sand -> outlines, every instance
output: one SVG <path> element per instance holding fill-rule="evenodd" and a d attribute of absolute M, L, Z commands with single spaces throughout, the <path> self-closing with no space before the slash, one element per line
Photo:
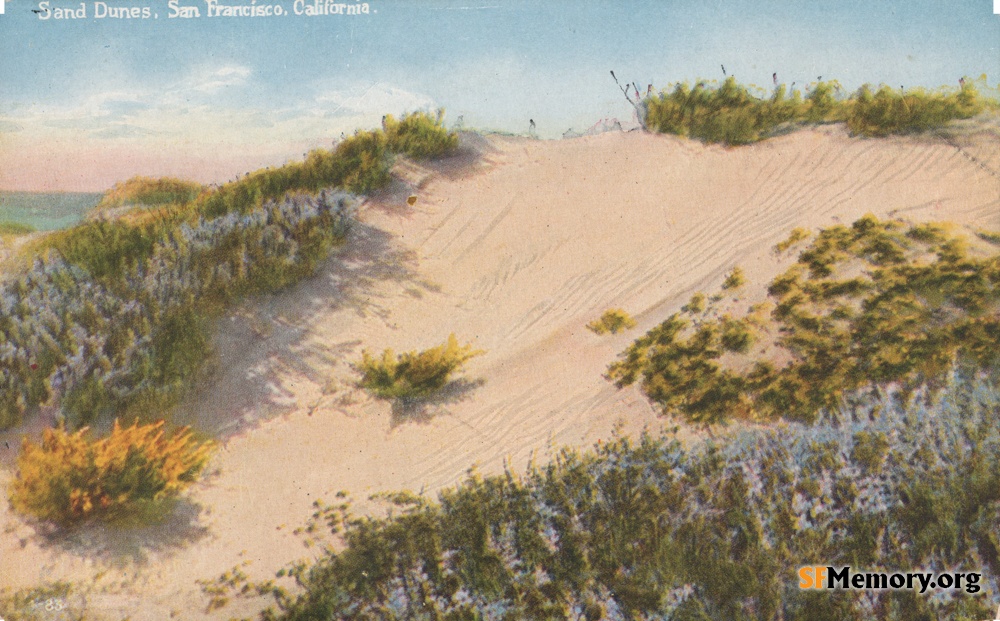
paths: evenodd
<path fill-rule="evenodd" d="M 747 291 L 758 289 L 794 258 L 771 251 L 795 226 L 814 228 L 849 222 L 866 213 L 915 221 L 942 220 L 1000 231 L 1000 151 L 995 133 L 968 131 L 947 138 L 850 139 L 836 126 L 802 131 L 749 147 L 730 149 L 664 136 L 619 132 L 559 141 L 465 135 L 460 155 L 432 165 L 400 163 L 392 186 L 365 203 L 347 244 L 310 280 L 281 295 L 249 302 L 220 320 L 215 339 L 217 360 L 201 386 L 176 412 L 177 418 L 222 438 L 208 473 L 166 524 L 127 532 L 90 529 L 68 540 L 46 539 L 5 507 L 0 510 L 0 586 L 20 587 L 57 578 L 95 585 L 87 604 L 98 614 L 142 620 L 224 618 L 252 612 L 257 602 L 236 603 L 209 615 L 196 579 L 212 579 L 241 562 L 252 577 L 267 578 L 289 561 L 313 555 L 291 531 L 309 518 L 314 500 L 333 501 L 337 490 L 349 491 L 361 512 L 378 508 L 363 499 L 380 491 L 406 489 L 429 495 L 462 479 L 471 467 L 489 473 L 548 461 L 562 447 L 587 447 L 618 432 L 630 434 L 672 426 L 634 388 L 619 390 L 601 376 L 611 361 L 635 338 L 667 317 L 698 291 L 716 292 L 727 271 L 738 265 L 748 274 Z M 438 400 L 406 409 L 372 399 L 352 386 L 358 377 L 350 366 L 364 348 L 410 350 L 440 344 L 450 333 L 484 351 Z M 639 321 L 635 330 L 599 337 L 584 326 L 610 307 L 623 307 Z M 14 476 L 8 458 L 0 470 L 0 483 Z"/>

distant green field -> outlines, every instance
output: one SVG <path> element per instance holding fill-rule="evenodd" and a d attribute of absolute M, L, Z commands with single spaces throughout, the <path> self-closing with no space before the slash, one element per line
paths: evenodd
<path fill-rule="evenodd" d="M 0 222 L 6 222 L 27 225 L 39 231 L 57 230 L 67 228 L 79 222 L 101 199 L 101 193 L 44 193 L 0 191 Z"/>

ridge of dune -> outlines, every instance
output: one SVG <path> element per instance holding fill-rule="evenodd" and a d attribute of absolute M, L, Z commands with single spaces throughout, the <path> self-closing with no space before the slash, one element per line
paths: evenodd
<path fill-rule="evenodd" d="M 466 134 L 460 155 L 436 164 L 401 163 L 389 188 L 367 201 L 347 242 L 313 278 L 282 294 L 249 302 L 220 321 L 215 340 L 218 359 L 214 373 L 176 412 L 177 419 L 227 438 L 209 468 L 216 473 L 194 489 L 184 510 L 167 524 L 129 535 L 45 544 L 4 506 L 0 513 L 7 530 L 0 546 L 0 572 L 13 587 L 52 578 L 81 579 L 109 566 L 100 584 L 119 584 L 105 606 L 140 619 L 162 619 L 167 610 L 191 619 L 249 614 L 232 607 L 208 615 L 195 579 L 210 579 L 246 560 L 252 576 L 266 579 L 287 562 L 308 554 L 291 531 L 310 516 L 312 503 L 346 489 L 357 501 L 379 491 L 408 489 L 429 494 L 461 480 L 469 468 L 522 471 L 532 457 L 542 463 L 562 446 L 587 446 L 609 437 L 619 420 L 626 434 L 668 425 L 635 387 L 619 391 L 602 377 L 605 368 L 627 344 L 681 306 L 696 291 L 715 292 L 727 271 L 739 264 L 748 275 L 748 290 L 772 278 L 789 262 L 770 251 L 794 226 L 813 228 L 851 222 L 864 214 L 1000 229 L 1000 184 L 990 138 L 856 140 L 832 126 L 802 131 L 747 147 L 727 149 L 661 135 L 614 133 L 557 141 Z M 405 412 L 354 389 L 351 365 L 364 348 L 410 350 L 439 344 L 451 333 L 487 352 L 469 362 L 465 376 L 437 400 Z M 638 319 L 637 329 L 612 336 L 596 336 L 584 326 L 610 307 L 622 307 Z M 160 537 L 153 550 L 144 542 Z"/>

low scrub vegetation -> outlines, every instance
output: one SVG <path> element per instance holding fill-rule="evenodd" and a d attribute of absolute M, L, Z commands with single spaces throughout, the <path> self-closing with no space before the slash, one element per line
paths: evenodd
<path fill-rule="evenodd" d="M 743 317 L 711 316 L 692 303 L 639 339 L 609 368 L 608 377 L 622 387 L 639 381 L 644 392 L 667 413 L 679 415 L 691 422 L 714 423 L 734 419 L 815 421 L 822 413 L 839 411 L 848 395 L 862 389 L 884 390 L 897 387 L 903 395 L 924 386 L 935 387 L 955 364 L 982 370 L 1000 369 L 1000 256 L 993 247 L 970 248 L 967 239 L 934 225 L 906 226 L 900 223 L 880 221 L 869 215 L 848 227 L 840 225 L 821 231 L 790 270 L 774 279 L 769 286 L 770 305 L 752 307 Z"/>
<path fill-rule="evenodd" d="M 435 118 L 425 114 L 410 114 L 399 120 L 390 115 L 386 116 L 383 125 L 389 148 L 394 152 L 403 154 L 416 159 L 422 159 L 440 157 L 457 148 L 458 144 L 458 136 L 448 131 L 443 124 L 443 110 L 439 110 Z"/>
<path fill-rule="evenodd" d="M 186 429 L 167 435 L 163 422 L 123 427 L 116 421 L 108 437 L 95 440 L 89 439 L 87 428 L 71 433 L 62 428 L 51 428 L 44 431 L 41 445 L 25 439 L 17 462 L 18 472 L 9 490 L 10 505 L 18 512 L 61 526 L 68 526 L 90 519 L 112 521 L 145 520 L 155 517 L 164 505 L 194 481 L 207 462 L 212 447 L 211 443 L 197 443 Z"/>
<path fill-rule="evenodd" d="M 587 324 L 587 328 L 599 335 L 608 334 L 606 333 L 616 334 L 620 331 L 635 327 L 636 321 L 625 311 L 621 309 L 609 309 L 598 319 Z"/>
<path fill-rule="evenodd" d="M 98 419 L 133 414 L 148 418 L 159 416 L 191 383 L 209 354 L 208 321 L 227 304 L 247 294 L 273 291 L 307 275 L 345 235 L 351 219 L 351 201 L 346 195 L 290 196 L 280 203 L 269 203 L 246 215 L 233 213 L 209 220 L 205 218 L 161 228 L 151 224 L 140 227 L 123 221 L 95 221 L 46 238 L 50 250 L 25 273 L 5 284 L 0 299 L 0 416 L 0 427 L 16 426 L 26 412 L 42 404 L 57 402 L 70 427 L 80 427 Z"/>
<path fill-rule="evenodd" d="M 986 241 L 994 245 L 1000 246 L 1000 232 L 993 232 L 984 230 L 980 230 L 976 232 L 977 237 Z"/>
<path fill-rule="evenodd" d="M 138 176 L 114 185 L 102 198 L 94 210 L 99 213 L 107 210 L 129 205 L 151 207 L 172 204 L 183 204 L 193 201 L 205 188 L 200 184 L 176 178 L 154 178 Z"/>
<path fill-rule="evenodd" d="M 956 92 L 935 92 L 918 89 L 902 91 L 883 86 L 874 92 L 868 85 L 861 87 L 850 101 L 850 111 L 846 120 L 848 128 L 853 134 L 867 136 L 879 136 L 926 131 L 940 127 L 953 120 L 971 118 L 985 109 L 971 80 Z"/>
<path fill-rule="evenodd" d="M 782 253 L 810 237 L 810 232 L 804 228 L 796 227 L 790 232 L 789 237 L 775 245 L 773 250 L 777 254 Z"/>
<path fill-rule="evenodd" d="M 738 289 L 744 285 L 746 281 L 746 275 L 740 267 L 734 267 L 733 270 L 728 273 L 722 285 L 722 290 L 733 290 Z"/>
<path fill-rule="evenodd" d="M 260 170 L 249 174 L 236 181 L 225 184 L 196 202 L 196 210 L 205 217 L 213 218 L 231 213 L 248 214 L 266 202 L 279 200 L 290 192 L 316 193 L 325 188 L 339 188 L 353 194 L 365 194 L 384 185 L 389 179 L 391 161 L 385 134 L 381 131 L 357 132 L 341 142 L 332 150 L 317 149 L 310 152 L 304 161 L 288 164 L 279 168 Z"/>
<path fill-rule="evenodd" d="M 14 591 L 0 588 L 0 612 L 4 621 L 97 621 L 97 617 L 92 616 L 86 609 L 86 596 L 68 582 L 54 582 L 31 588 L 27 588 Z"/>
<path fill-rule="evenodd" d="M 34 265 L 0 288 L 0 429 L 14 427 L 29 412 L 44 404 L 58 404 L 69 426 L 78 428 L 98 419 L 125 416 L 159 417 L 193 381 L 210 353 L 207 329 L 211 319 L 228 305 L 246 295 L 276 291 L 313 273 L 320 261 L 347 236 L 355 202 L 348 192 L 367 192 L 387 182 L 394 149 L 439 154 L 451 144 L 432 129 L 441 127 L 441 118 L 418 113 L 393 123 L 391 140 L 382 130 L 360 132 L 340 142 L 333 150 L 314 150 L 304 161 L 253 173 L 185 203 L 173 203 L 122 219 L 92 221 L 46 236 L 33 245 Z M 143 196 L 156 201 L 169 189 L 172 199 L 196 186 L 164 181 L 135 180 L 110 193 L 123 200 Z"/>
<path fill-rule="evenodd" d="M 615 439 L 590 453 L 563 451 L 552 464 L 519 475 L 473 476 L 433 501 L 405 493 L 388 496 L 395 505 L 387 518 L 354 517 L 346 504 L 318 512 L 310 529 L 331 526 L 344 542 L 312 563 L 298 563 L 278 575 L 292 574 L 299 588 L 290 590 L 267 583 L 234 587 L 236 592 L 272 592 L 277 606 L 261 615 L 263 621 L 322 619 L 510 619 L 665 620 L 908 621 L 980 620 L 990 617 L 997 603 L 1000 549 L 995 527 L 1000 515 L 1000 429 L 994 421 L 1000 398 L 994 387 L 960 374 L 950 377 L 937 399 L 917 399 L 904 406 L 889 397 L 869 402 L 836 428 L 793 425 L 725 435 L 691 450 L 672 438 Z M 804 565 L 849 566 L 861 572 L 977 572 L 982 578 L 957 590 L 800 590 L 798 568 Z"/>
<path fill-rule="evenodd" d="M 760 89 L 739 84 L 732 76 L 717 86 L 700 80 L 693 88 L 685 83 L 675 85 L 672 90 L 645 99 L 646 127 L 656 131 L 699 139 L 706 142 L 733 145 L 749 144 L 771 136 L 785 125 L 845 122 L 852 134 L 863 136 L 882 136 L 931 130 L 940 127 L 953 120 L 970 118 L 990 107 L 996 109 L 998 102 L 983 100 L 973 80 L 964 80 L 960 88 L 931 91 L 923 89 L 898 90 L 883 86 L 874 92 L 867 84 L 850 96 L 845 96 L 839 83 L 832 81 L 815 83 L 805 95 L 797 90 L 788 91 L 786 85 L 779 85 L 766 97 Z"/>
<path fill-rule="evenodd" d="M 706 297 L 703 293 L 699 292 L 693 295 L 687 304 L 682 307 L 682 310 L 692 314 L 700 314 L 706 309 Z"/>
<path fill-rule="evenodd" d="M 35 228 L 29 225 L 15 222 L 0 221 L 0 236 L 18 236 L 28 234 L 35 232 Z"/>
<path fill-rule="evenodd" d="M 737 83 L 735 78 L 730 77 L 716 88 L 709 87 L 705 82 L 698 82 L 693 88 L 685 84 L 677 84 L 672 91 L 646 100 L 646 127 L 660 132 L 701 139 L 708 142 L 738 145 L 753 143 L 765 137 L 779 125 L 796 119 L 803 104 L 797 92 L 789 99 L 783 87 L 776 90 L 770 99 L 760 99 L 754 96 L 747 87 Z"/>
<path fill-rule="evenodd" d="M 393 154 L 403 154 L 418 158 L 438 157 L 457 147 L 457 135 L 447 132 L 443 125 L 443 112 L 433 117 L 425 113 L 410 113 L 398 121 L 386 115 L 385 130 L 358 132 L 338 143 L 333 150 L 318 149 L 309 153 L 303 162 L 289 164 L 276 169 L 267 169 L 253 172 L 236 181 L 224 185 L 197 202 L 198 211 L 209 218 L 228 213 L 248 213 L 264 202 L 278 200 L 289 192 L 304 192 L 315 193 L 325 188 L 336 187 L 355 194 L 366 194 L 388 183 Z"/>
<path fill-rule="evenodd" d="M 460 345 L 455 335 L 451 334 L 446 343 L 426 350 L 409 352 L 397 355 L 390 349 L 386 349 L 380 357 L 374 357 L 364 350 L 362 361 L 356 366 L 362 377 L 359 385 L 378 398 L 407 400 L 428 397 L 443 388 L 455 373 L 470 359 L 485 352 L 473 349 L 472 344 Z"/>

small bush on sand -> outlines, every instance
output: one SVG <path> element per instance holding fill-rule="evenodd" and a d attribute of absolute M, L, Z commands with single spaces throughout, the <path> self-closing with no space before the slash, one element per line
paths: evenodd
<path fill-rule="evenodd" d="M 61 428 L 45 429 L 40 446 L 25 438 L 18 461 L 18 474 L 9 491 L 10 501 L 16 511 L 61 526 L 68 526 L 92 518 L 110 521 L 146 520 L 155 517 L 165 502 L 174 498 L 197 477 L 207 463 L 212 447 L 210 442 L 198 443 L 186 428 L 169 435 L 164 432 L 163 421 L 153 424 L 122 427 L 116 421 L 108 438 L 90 440 L 86 428 L 71 434 Z"/>
<path fill-rule="evenodd" d="M 915 89 L 903 92 L 883 85 L 875 94 L 867 84 L 859 90 L 852 99 L 851 111 L 847 119 L 847 125 L 852 134 L 867 136 L 882 136 L 925 131 L 943 126 L 950 120 L 971 118 L 984 110 L 985 106 L 972 80 L 965 81 L 958 92 L 938 92 Z"/>
<path fill-rule="evenodd" d="M 790 232 L 789 237 L 774 246 L 774 251 L 777 253 L 781 253 L 787 250 L 793 246 L 806 239 L 810 236 L 810 232 L 806 229 L 800 227 L 796 227 Z"/>
<path fill-rule="evenodd" d="M 739 289 L 745 282 L 745 275 L 742 269 L 738 267 L 734 267 L 732 271 L 727 275 L 725 281 L 723 282 L 722 289 L 727 290 Z"/>
<path fill-rule="evenodd" d="M 634 328 L 637 322 L 625 311 L 621 309 L 610 309 L 603 314 L 600 318 L 587 324 L 588 329 L 599 335 L 610 333 L 615 334 L 622 330 Z"/>
<path fill-rule="evenodd" d="M 701 313 L 706 309 L 706 297 L 703 293 L 699 292 L 694 294 L 688 303 L 681 308 L 685 311 L 693 315 Z"/>
<path fill-rule="evenodd" d="M 750 144 L 764 138 L 780 124 L 794 120 L 802 107 L 801 96 L 796 92 L 787 98 L 784 87 L 776 89 L 771 99 L 760 99 L 754 96 L 746 86 L 737 83 L 734 78 L 730 77 L 717 87 L 708 86 L 704 81 L 700 81 L 692 88 L 685 84 L 677 84 L 672 92 L 648 99 L 646 103 L 647 112 L 646 119 L 647 126 L 660 132 L 701 139 L 706 142 L 734 145 Z"/>
<path fill-rule="evenodd" d="M 362 375 L 360 385 L 376 397 L 386 399 L 409 399 L 427 397 L 445 386 L 453 373 L 459 370 L 470 359 L 485 352 L 471 348 L 471 344 L 460 346 L 454 334 L 451 334 L 446 343 L 420 352 L 413 351 L 397 355 L 390 349 L 386 349 L 381 356 L 377 358 L 364 351 L 362 360 L 357 368 Z"/>
<path fill-rule="evenodd" d="M 981 239 L 995 245 L 1000 245 L 1000 232 L 996 232 L 981 230 L 976 232 L 976 235 Z"/>

